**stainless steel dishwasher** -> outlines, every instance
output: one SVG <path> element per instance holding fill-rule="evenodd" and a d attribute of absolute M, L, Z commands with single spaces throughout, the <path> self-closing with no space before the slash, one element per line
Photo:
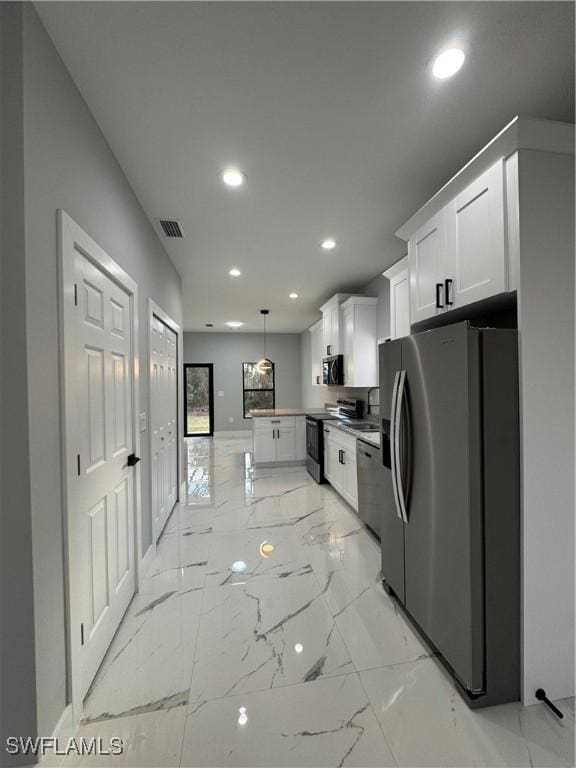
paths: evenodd
<path fill-rule="evenodd" d="M 382 507 L 391 491 L 390 471 L 383 465 L 380 448 L 359 438 L 357 442 L 357 469 L 358 491 L 358 513 L 363 522 L 380 538 L 381 534 L 381 525 Z"/>

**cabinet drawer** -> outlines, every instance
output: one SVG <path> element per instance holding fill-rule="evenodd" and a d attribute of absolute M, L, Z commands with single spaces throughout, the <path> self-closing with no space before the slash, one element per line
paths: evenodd
<path fill-rule="evenodd" d="M 331 436 L 341 447 L 347 451 L 353 452 L 356 456 L 356 438 L 348 433 L 336 427 L 332 428 Z"/>
<path fill-rule="evenodd" d="M 290 416 L 288 417 L 280 417 L 272 418 L 254 417 L 254 430 L 267 429 L 274 429 L 290 427 L 295 428 L 295 416 Z"/>

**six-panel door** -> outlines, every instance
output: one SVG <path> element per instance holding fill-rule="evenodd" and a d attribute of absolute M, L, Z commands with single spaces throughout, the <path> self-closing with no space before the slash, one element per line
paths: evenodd
<path fill-rule="evenodd" d="M 68 511 L 74 518 L 71 528 L 76 561 L 80 568 L 74 572 L 74 589 L 79 598 L 81 624 L 78 630 L 81 637 L 81 662 L 79 692 L 82 697 L 91 683 L 135 590 L 133 469 L 127 464 L 133 443 L 132 390 L 132 334 L 130 296 L 77 249 L 74 256 L 77 283 L 75 368 L 77 378 L 75 404 L 77 420 L 78 470 L 77 505 Z"/>

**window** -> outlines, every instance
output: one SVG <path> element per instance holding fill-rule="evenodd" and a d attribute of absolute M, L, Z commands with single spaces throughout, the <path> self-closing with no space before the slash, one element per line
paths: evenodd
<path fill-rule="evenodd" d="M 213 383 L 213 364 L 186 364 L 184 368 L 185 374 L 185 390 L 184 394 L 185 400 L 185 437 L 212 435 L 214 430 L 214 406 Z"/>
<path fill-rule="evenodd" d="M 272 370 L 268 373 L 261 373 L 257 368 L 257 363 L 253 362 L 243 363 L 243 412 L 244 418 L 251 418 L 250 411 L 254 409 L 271 408 L 275 408 L 275 373 L 274 364 L 272 364 Z"/>

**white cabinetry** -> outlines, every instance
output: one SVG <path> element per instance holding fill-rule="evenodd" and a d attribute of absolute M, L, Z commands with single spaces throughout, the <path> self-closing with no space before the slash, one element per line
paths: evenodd
<path fill-rule="evenodd" d="M 323 348 L 323 318 L 309 328 L 310 336 L 311 373 L 312 381 L 312 386 L 317 386 L 322 384 L 322 368 Z"/>
<path fill-rule="evenodd" d="M 345 365 L 344 384 L 348 387 L 376 387 L 378 382 L 377 324 L 376 320 L 377 298 L 357 296 L 352 296 L 341 305 L 342 314 L 344 367 Z"/>
<path fill-rule="evenodd" d="M 408 244 L 409 256 L 410 294 L 410 314 L 412 323 L 420 322 L 436 315 L 443 307 L 441 292 L 443 287 L 446 259 L 446 213 L 443 209 L 429 220 L 416 232 L 411 237 Z"/>
<path fill-rule="evenodd" d="M 288 463 L 305 461 L 306 454 L 305 435 L 305 416 L 290 416 L 277 418 L 253 417 L 253 442 L 254 460 L 255 464 L 270 463 Z"/>
<path fill-rule="evenodd" d="M 330 483 L 339 494 L 357 511 L 358 507 L 357 473 L 356 454 L 356 438 L 333 426 L 324 426 L 325 475 Z"/>
<path fill-rule="evenodd" d="M 383 275 L 389 280 L 390 286 L 390 334 L 391 340 L 410 335 L 410 296 L 408 256 L 406 256 L 383 273 Z"/>
<path fill-rule="evenodd" d="M 322 315 L 323 340 L 322 347 L 322 358 L 328 356 L 342 354 L 342 335 L 340 306 L 343 301 L 349 297 L 349 294 L 336 294 L 320 308 Z"/>
<path fill-rule="evenodd" d="M 256 424 L 263 419 L 255 419 L 253 433 L 254 459 L 256 463 L 276 462 L 276 429 L 272 426 Z"/>
<path fill-rule="evenodd" d="M 295 457 L 296 461 L 300 461 L 305 462 L 307 454 L 306 451 L 306 416 L 295 416 L 296 430 L 296 440 L 295 449 L 296 453 Z"/>
<path fill-rule="evenodd" d="M 506 224 L 506 209 L 511 201 L 506 199 L 504 161 L 499 159 L 409 237 L 410 317 L 412 324 L 513 289 L 514 285 L 509 282 L 508 250 Z M 508 196 L 517 195 L 517 189 L 508 189 Z"/>
<path fill-rule="evenodd" d="M 508 289 L 507 280 L 504 185 L 503 162 L 499 161 L 484 173 L 453 200 L 447 206 L 447 244 L 446 279 L 443 299 L 447 308 L 462 306 L 503 292 Z"/>

